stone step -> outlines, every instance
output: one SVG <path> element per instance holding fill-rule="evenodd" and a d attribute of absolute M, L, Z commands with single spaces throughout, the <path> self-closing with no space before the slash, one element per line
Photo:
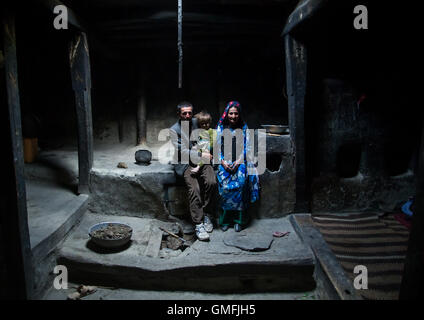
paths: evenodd
<path fill-rule="evenodd" d="M 46 257 L 65 237 L 72 228 L 82 217 L 88 206 L 88 195 L 81 194 L 77 195 L 69 188 L 47 181 L 27 180 L 26 185 L 28 221 L 30 240 L 33 257 L 36 262 L 40 261 Z"/>
<path fill-rule="evenodd" d="M 303 292 L 313 290 L 316 286 L 313 278 L 314 264 L 313 252 L 298 237 L 288 218 L 254 220 L 250 227 L 236 234 L 232 228 L 225 232 L 216 229 L 211 233 L 209 242 L 196 241 L 183 251 L 174 251 L 162 249 L 156 257 L 149 257 L 145 255 L 152 229 L 161 232 L 158 227 L 172 228 L 171 224 L 153 219 L 122 216 L 115 217 L 86 213 L 80 224 L 71 234 L 58 250 L 58 263 L 64 265 L 68 268 L 69 281 L 76 283 L 123 288 L 151 290 L 188 290 L 202 292 Z M 103 221 L 115 221 L 127 223 L 133 227 L 133 235 L 130 244 L 120 251 L 105 251 L 92 245 L 87 232 L 91 225 Z M 270 248 L 263 251 L 246 251 L 234 246 L 224 244 L 235 238 L 240 239 L 246 238 L 246 243 L 266 238 L 272 240 Z M 280 238 L 272 238 L 273 231 L 290 232 L 287 236 Z"/>
<path fill-rule="evenodd" d="M 110 167 L 93 167 L 90 173 L 90 197 L 89 208 L 91 212 L 102 214 L 107 214 L 117 216 L 129 216 L 165 219 L 169 214 L 166 208 L 165 197 L 165 185 L 175 183 L 176 178 L 172 166 L 163 164 L 153 160 L 150 166 L 141 166 L 130 162 L 126 162 L 128 169 L 117 168 L 115 163 L 114 164 L 107 163 Z"/>

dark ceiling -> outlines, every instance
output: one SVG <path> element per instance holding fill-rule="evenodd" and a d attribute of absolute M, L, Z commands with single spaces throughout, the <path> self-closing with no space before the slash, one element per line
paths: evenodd
<path fill-rule="evenodd" d="M 183 45 L 204 45 L 208 46 L 221 45 L 226 42 L 244 44 L 254 41 L 265 41 L 272 38 L 275 42 L 275 37 L 279 37 L 289 15 L 295 8 L 299 0 L 183 0 Z M 128 48 L 146 48 L 175 45 L 177 37 L 177 0 L 86 0 L 82 1 L 64 1 L 76 14 L 87 28 L 97 35 L 98 39 L 111 47 Z"/>

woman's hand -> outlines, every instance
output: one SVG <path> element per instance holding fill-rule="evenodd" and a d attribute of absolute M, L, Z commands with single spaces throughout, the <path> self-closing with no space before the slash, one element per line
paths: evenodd
<path fill-rule="evenodd" d="M 239 167 L 242 162 L 241 160 L 238 160 L 234 162 L 230 167 L 233 172 L 237 172 L 237 171 Z"/>
<path fill-rule="evenodd" d="M 237 172 L 237 171 L 239 167 L 242 162 L 241 160 L 238 160 L 233 163 L 234 164 L 229 165 L 223 160 L 222 159 L 221 164 L 228 173 L 235 174 L 233 173 Z"/>
<path fill-rule="evenodd" d="M 230 166 L 223 160 L 222 159 L 221 164 L 227 172 L 232 173 L 232 170 Z"/>

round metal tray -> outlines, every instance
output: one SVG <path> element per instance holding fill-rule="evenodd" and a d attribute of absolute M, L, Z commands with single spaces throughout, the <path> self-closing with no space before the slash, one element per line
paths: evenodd
<path fill-rule="evenodd" d="M 107 248 L 115 248 L 120 247 L 128 243 L 131 238 L 133 229 L 128 224 L 117 222 L 101 222 L 90 227 L 89 231 L 89 235 L 92 241 L 96 244 L 102 247 Z M 120 239 L 101 239 L 96 237 L 91 234 L 97 230 L 98 230 L 108 226 L 110 224 L 114 225 L 118 225 L 125 226 L 130 228 L 130 231 L 128 236 Z"/>
<path fill-rule="evenodd" d="M 266 129 L 267 134 L 268 133 L 277 134 L 288 134 L 289 132 L 289 126 L 287 125 L 261 125 L 262 128 Z"/>

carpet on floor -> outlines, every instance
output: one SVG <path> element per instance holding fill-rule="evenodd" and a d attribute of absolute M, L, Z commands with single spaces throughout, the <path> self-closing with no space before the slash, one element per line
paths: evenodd
<path fill-rule="evenodd" d="M 409 231 L 407 227 L 400 223 L 392 213 L 381 215 L 370 213 L 361 213 L 349 215 L 312 215 L 313 223 L 319 230 L 327 243 L 337 258 L 347 275 L 352 281 L 362 273 L 354 273 L 355 266 L 361 265 L 366 267 L 368 278 L 368 289 L 361 289 L 356 292 L 365 299 L 376 300 L 398 300 L 409 236 Z"/>

